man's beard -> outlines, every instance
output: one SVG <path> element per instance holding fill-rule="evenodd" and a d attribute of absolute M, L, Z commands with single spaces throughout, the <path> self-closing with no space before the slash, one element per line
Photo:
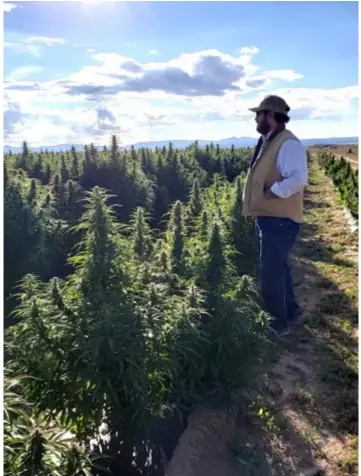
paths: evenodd
<path fill-rule="evenodd" d="M 262 135 L 266 135 L 270 132 L 271 128 L 266 118 L 264 118 L 257 126 L 257 132 L 258 132 Z"/>

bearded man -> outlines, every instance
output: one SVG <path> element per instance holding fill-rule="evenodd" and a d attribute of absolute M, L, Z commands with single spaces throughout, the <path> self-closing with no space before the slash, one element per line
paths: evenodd
<path fill-rule="evenodd" d="M 260 280 L 264 309 L 272 318 L 268 337 L 279 337 L 288 333 L 290 328 L 298 323 L 301 312 L 295 297 L 290 265 L 289 256 L 300 230 L 303 212 L 303 192 L 308 180 L 307 153 L 305 148 L 297 137 L 285 127 L 289 120 L 290 108 L 284 99 L 274 95 L 266 97 L 259 106 L 249 109 L 256 114 L 257 130 L 261 135 L 254 152 L 244 189 L 243 204 L 243 214 L 255 218 L 260 248 Z"/>

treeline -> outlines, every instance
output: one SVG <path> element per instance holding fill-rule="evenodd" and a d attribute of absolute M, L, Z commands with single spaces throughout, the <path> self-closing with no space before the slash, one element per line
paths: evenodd
<path fill-rule="evenodd" d="M 183 151 L 175 151 L 170 147 L 156 151 L 119 151 L 113 138 L 112 150 L 99 152 L 91 147 L 83 153 L 31 155 L 24 144 L 23 154 L 5 157 L 5 270 L 7 290 L 11 294 L 20 277 L 13 325 L 6 330 L 5 347 L 8 358 L 5 385 L 5 474 L 60 475 L 163 475 L 162 455 L 173 436 L 174 428 L 162 433 L 159 424 L 163 416 L 190 411 L 200 402 L 230 403 L 232 398 L 240 399 L 243 391 L 248 389 L 266 351 L 264 335 L 268 317 L 261 310 L 254 279 L 257 251 L 252 221 L 242 216 L 242 187 L 250 151 L 212 148 L 201 150 L 195 145 Z M 100 436 L 100 426 L 105 427 L 106 438 Z"/>
<path fill-rule="evenodd" d="M 318 158 L 319 164 L 324 170 L 326 174 L 332 181 L 339 192 L 342 200 L 351 214 L 356 219 L 358 219 L 358 170 L 354 172 L 349 162 L 342 157 L 338 160 L 334 155 L 326 153 L 321 153 Z"/>

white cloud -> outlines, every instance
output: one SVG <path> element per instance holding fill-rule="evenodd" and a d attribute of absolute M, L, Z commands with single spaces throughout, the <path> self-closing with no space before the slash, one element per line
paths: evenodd
<path fill-rule="evenodd" d="M 254 47 L 243 47 L 238 50 L 239 54 L 243 56 L 252 56 L 258 53 L 259 53 L 259 49 L 257 47 L 253 46 Z"/>
<path fill-rule="evenodd" d="M 292 81 L 303 78 L 303 75 L 288 69 L 289 70 L 274 70 L 266 71 L 264 74 L 270 78 L 275 79 L 280 79 L 286 81 Z"/>
<path fill-rule="evenodd" d="M 156 61 L 142 64 L 128 57 L 115 53 L 98 53 L 91 56 L 101 64 L 86 67 L 71 76 L 68 80 L 68 95 L 81 95 L 92 101 L 113 97 L 120 93 L 131 92 L 147 93 L 163 92 L 170 95 L 177 95 L 187 97 L 210 96 L 223 96 L 230 91 L 241 92 L 246 89 L 264 89 L 269 83 L 271 78 L 265 75 L 254 77 L 254 73 L 260 68 L 252 63 L 252 59 L 249 53 L 255 53 L 254 49 L 250 48 L 246 55 L 242 51 L 236 56 L 222 53 L 215 49 L 182 54 L 178 57 L 166 62 Z M 287 70 L 287 79 L 292 81 L 291 74 L 296 79 L 302 75 Z M 279 73 L 280 80 L 286 74 L 282 69 Z M 271 74 L 276 75 L 278 71 L 272 71 Z"/>
<path fill-rule="evenodd" d="M 215 49 L 183 54 L 167 62 L 140 63 L 132 58 L 113 53 L 97 53 L 90 55 L 94 63 L 60 79 L 40 82 L 26 81 L 24 74 L 16 79 L 7 77 L 4 84 L 6 121 L 5 134 L 7 144 L 15 145 L 27 138 L 34 146 L 70 142 L 79 143 L 93 141 L 100 144 L 108 143 L 111 133 L 121 133 L 124 144 L 153 139 L 201 138 L 218 139 L 223 137 L 249 135 L 256 137 L 253 115 L 248 108 L 259 104 L 266 93 L 280 94 L 291 107 L 292 131 L 294 126 L 302 131 L 303 137 L 322 136 L 324 131 L 329 135 L 338 136 L 336 117 L 343 123 L 351 124 L 357 113 L 358 86 L 334 89 L 288 87 L 282 89 L 282 82 L 296 81 L 303 75 L 288 69 L 264 71 L 253 63 L 253 57 L 258 51 L 257 47 L 240 48 L 235 56 L 224 54 Z M 88 107 L 84 107 L 84 99 L 88 99 Z M 41 126 L 37 122 L 37 117 L 41 117 Z M 350 129 L 347 135 L 355 135 Z"/>
<path fill-rule="evenodd" d="M 19 6 L 19 5 L 13 3 L 7 2 L 3 2 L 3 11 L 8 13 L 9 12 L 10 12 L 16 8 L 20 7 Z"/>
<path fill-rule="evenodd" d="M 30 44 L 41 44 L 46 46 L 61 45 L 66 43 L 66 40 L 61 38 L 48 37 L 38 36 L 33 36 L 26 38 L 23 43 Z"/>
<path fill-rule="evenodd" d="M 151 55 L 155 55 L 159 54 L 159 51 L 155 49 L 151 49 L 148 54 Z"/>
<path fill-rule="evenodd" d="M 57 45 L 62 45 L 66 43 L 65 39 L 49 37 L 37 36 L 31 36 L 31 37 L 19 39 L 17 38 L 10 41 L 4 41 L 4 48 L 11 49 L 12 53 L 23 54 L 28 54 L 37 58 L 41 58 L 42 47 L 49 47 Z"/>
<path fill-rule="evenodd" d="M 24 67 L 20 67 L 12 69 L 9 74 L 5 79 L 8 81 L 18 81 L 27 78 L 32 75 L 38 73 L 40 73 L 43 69 L 42 67 L 38 66 L 22 66 Z"/>

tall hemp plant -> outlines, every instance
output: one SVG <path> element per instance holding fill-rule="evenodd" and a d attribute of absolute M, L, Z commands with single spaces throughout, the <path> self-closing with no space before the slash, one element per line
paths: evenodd
<path fill-rule="evenodd" d="M 103 454 L 113 458 L 101 461 L 112 474 L 139 474 L 136 468 L 146 468 L 151 449 L 153 455 L 152 468 L 159 457 L 152 433 L 152 423 L 168 409 L 180 410 L 191 407 L 207 398 L 229 397 L 232 392 L 248 385 L 262 353 L 265 320 L 257 302 L 257 294 L 251 277 L 239 275 L 232 261 L 235 249 L 229 239 L 231 215 L 225 203 L 223 186 L 217 177 L 213 199 L 197 218 L 191 232 L 187 235 L 184 223 L 184 205 L 177 201 L 172 208 L 165 234 L 156 239 L 150 229 L 148 216 L 141 208 L 135 209 L 129 225 L 120 225 L 106 201 L 111 198 L 105 191 L 95 186 L 86 196 L 84 213 L 77 228 L 82 238 L 74 256 L 69 260 L 75 271 L 64 280 L 55 278 L 46 284 L 32 275 L 25 276 L 19 290 L 20 303 L 15 314 L 16 324 L 8 330 L 6 338 L 12 375 L 29 375 L 35 378 L 24 381 L 22 388 L 25 399 L 35 403 L 38 414 L 46 412 L 51 420 L 59 419 L 63 428 L 72 432 L 88 449 L 95 436 Z M 101 424 L 106 428 L 106 439 L 99 436 Z"/>
<path fill-rule="evenodd" d="M 135 447 L 140 455 L 142 446 L 139 442 L 147 437 L 147 428 L 151 418 L 162 413 L 164 406 L 177 404 L 187 366 L 192 365 L 197 342 L 190 339 L 198 334 L 193 322 L 196 310 L 188 305 L 189 298 L 184 292 L 184 298 L 141 282 L 138 272 L 141 262 L 135 259 L 134 250 L 144 260 L 148 255 L 142 251 L 146 234 L 134 229 L 133 239 L 127 239 L 106 203 L 107 195 L 102 189 L 94 188 L 87 198 L 86 209 L 78 228 L 85 234 L 76 255 L 70 260 L 76 271 L 65 280 L 54 279 L 45 284 L 30 274 L 23 279 L 19 294 L 20 304 L 15 312 L 16 323 L 7 333 L 7 348 L 11 359 L 10 364 L 13 375 L 24 374 L 36 377 L 23 384 L 24 394 L 30 401 L 36 401 L 39 412 L 48 412 L 54 418 L 60 418 L 63 425 L 88 445 L 103 423 L 107 429 L 107 441 L 101 443 L 104 454 L 118 455 L 115 462 L 105 463 L 115 474 L 133 467 Z M 142 223 L 138 214 L 137 227 Z"/>

